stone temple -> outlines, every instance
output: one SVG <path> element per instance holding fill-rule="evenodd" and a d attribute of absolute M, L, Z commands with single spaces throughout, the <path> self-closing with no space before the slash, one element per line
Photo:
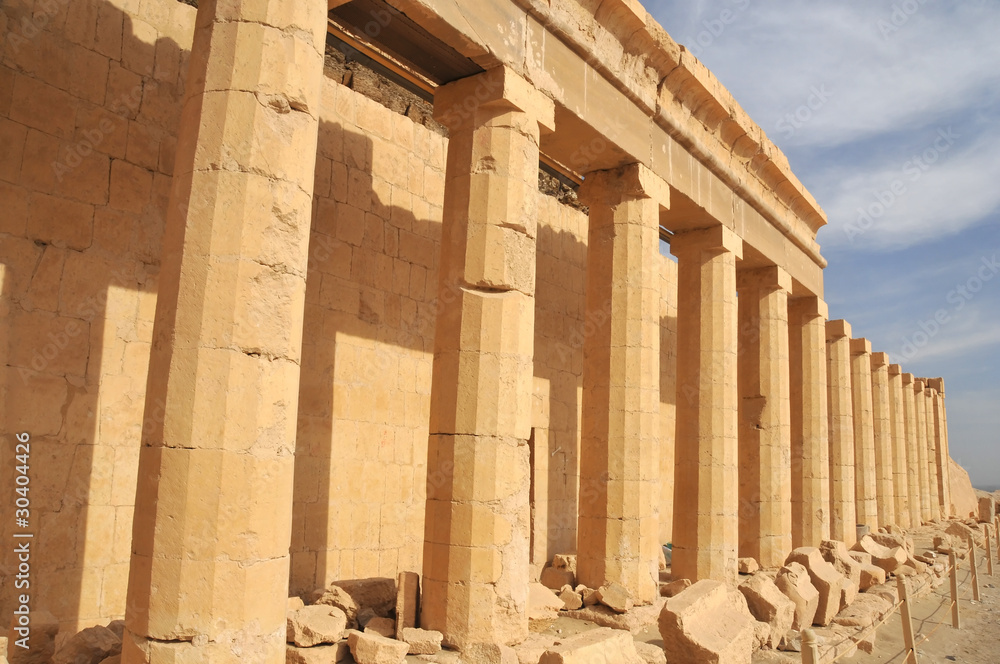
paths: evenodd
<path fill-rule="evenodd" d="M 772 142 L 706 68 L 632 0 L 199 0 L 4 0 L 0 8 L 0 401 L 2 415 L 0 603 L 10 662 L 239 663 L 400 661 L 407 652 L 471 662 L 578 662 L 588 647 L 612 662 L 633 662 L 629 633 L 603 627 L 574 644 L 524 648 L 539 637 L 535 606 L 561 593 L 555 607 L 623 617 L 644 609 L 668 631 L 663 586 L 684 579 L 695 584 L 676 597 L 717 596 L 750 615 L 737 587 L 741 566 L 776 570 L 834 539 L 872 559 L 869 531 L 884 540 L 929 522 L 970 517 L 968 478 L 950 459 L 944 381 L 909 374 L 840 320 L 828 320 L 818 234 L 827 218 Z M 682 661 L 686 635 L 642 661 Z M 307 624 L 316 605 L 336 624 L 332 640 Z M 15 645 L 30 628 L 30 649 Z"/>

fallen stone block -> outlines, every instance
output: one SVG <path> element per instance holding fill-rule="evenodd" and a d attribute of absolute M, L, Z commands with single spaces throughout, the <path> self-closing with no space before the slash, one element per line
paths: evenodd
<path fill-rule="evenodd" d="M 596 592 L 597 601 L 617 613 L 625 613 L 633 607 L 633 601 L 627 589 L 619 583 L 612 583 L 601 586 Z"/>
<path fill-rule="evenodd" d="M 554 621 L 558 616 L 558 612 L 564 608 L 564 601 L 557 596 L 552 590 L 538 583 L 531 583 L 529 586 L 528 609 L 528 615 L 529 621 Z"/>
<path fill-rule="evenodd" d="M 854 602 L 860 591 L 860 587 L 859 583 L 845 577 L 842 581 L 841 592 L 841 598 L 839 610 L 843 610 L 849 606 Z"/>
<path fill-rule="evenodd" d="M 863 592 L 868 590 L 874 586 L 885 583 L 887 576 L 885 570 L 872 564 L 861 565 L 860 585 L 859 589 Z"/>
<path fill-rule="evenodd" d="M 650 625 L 656 624 L 658 617 L 666 599 L 659 598 L 650 605 L 635 607 L 623 614 L 618 613 L 603 605 L 599 604 L 591 606 L 575 611 L 566 611 L 561 615 L 574 619 L 592 622 L 599 626 L 628 631 L 635 635 Z"/>
<path fill-rule="evenodd" d="M 410 647 L 406 643 L 387 638 L 375 633 L 364 633 L 356 631 L 350 631 L 348 638 L 348 643 L 351 653 L 357 664 L 398 664 L 404 660 Z"/>
<path fill-rule="evenodd" d="M 773 650 L 762 650 L 755 654 L 753 660 L 754 664 L 801 664 L 801 657 L 797 657 Z"/>
<path fill-rule="evenodd" d="M 122 640 L 107 627 L 97 626 L 85 629 L 68 639 L 55 653 L 51 660 L 52 664 L 98 664 L 107 658 L 122 653 Z"/>
<path fill-rule="evenodd" d="M 772 580 L 764 574 L 754 574 L 741 584 L 738 588 L 745 598 L 750 612 L 758 622 L 768 625 L 769 629 L 764 639 L 764 647 L 776 648 L 783 636 L 792 628 L 795 615 L 796 604 L 783 594 Z"/>
<path fill-rule="evenodd" d="M 880 597 L 894 606 L 898 601 L 898 589 L 895 582 L 890 582 L 877 585 L 870 588 L 864 593 Z"/>
<path fill-rule="evenodd" d="M 585 586 L 579 585 L 574 589 L 579 593 L 580 593 L 583 599 L 584 606 L 593 606 L 599 604 L 596 592 L 596 589 L 590 589 Z"/>
<path fill-rule="evenodd" d="M 457 664 L 519 664 L 518 653 L 511 647 L 504 645 L 489 643 L 468 644 L 463 650 Z"/>
<path fill-rule="evenodd" d="M 688 579 L 680 579 L 660 586 L 660 596 L 669 598 L 673 597 L 691 586 L 692 582 Z"/>
<path fill-rule="evenodd" d="M 760 570 L 760 566 L 756 559 L 747 557 L 747 558 L 738 558 L 738 570 L 739 574 L 750 575 Z"/>
<path fill-rule="evenodd" d="M 559 592 L 558 596 L 563 602 L 563 609 L 568 610 L 577 610 L 583 607 L 583 600 L 580 594 L 571 589 L 570 587 L 566 586 Z"/>
<path fill-rule="evenodd" d="M 359 609 L 358 605 L 347 591 L 337 586 L 333 586 L 325 590 L 311 602 L 307 601 L 306 604 L 311 605 L 319 605 L 332 606 L 340 609 L 346 616 L 348 628 L 354 628 L 358 626 L 358 617 Z"/>
<path fill-rule="evenodd" d="M 666 654 L 662 648 L 654 644 L 642 642 L 634 642 L 635 649 L 641 660 L 647 664 L 667 664 Z"/>
<path fill-rule="evenodd" d="M 286 664 L 334 664 L 351 661 L 349 644 L 345 640 L 331 645 L 323 645 L 306 648 L 301 648 L 290 644 L 286 646 Z"/>
<path fill-rule="evenodd" d="M 874 624 L 885 616 L 893 606 L 884 599 L 876 595 L 870 594 L 861 594 L 853 604 L 835 617 L 833 623 L 841 626 L 865 628 Z"/>
<path fill-rule="evenodd" d="M 952 521 L 944 532 L 958 539 L 958 548 L 964 548 L 968 541 L 969 537 L 975 537 L 979 536 L 978 530 L 958 521 Z M 951 545 L 955 546 L 954 540 Z M 981 536 L 978 540 L 981 541 Z"/>
<path fill-rule="evenodd" d="M 8 657 L 10 664 L 49 664 L 55 651 L 55 642 L 59 629 L 59 623 L 55 616 L 46 610 L 33 610 L 29 615 L 31 634 L 30 632 L 29 649 L 24 649 L 16 646 L 16 642 L 20 637 L 13 629 L 13 625 L 8 633 Z"/>
<path fill-rule="evenodd" d="M 363 631 L 366 633 L 376 633 L 387 638 L 395 638 L 396 632 L 396 625 L 395 620 L 388 618 L 384 618 L 376 616 L 367 622 Z"/>
<path fill-rule="evenodd" d="M 814 624 L 823 626 L 828 625 L 840 610 L 844 592 L 844 577 L 834 569 L 832 565 L 824 560 L 818 548 L 812 547 L 801 547 L 793 551 L 786 560 L 786 564 L 796 562 L 804 566 L 808 572 L 812 584 L 819 593 L 819 602 L 814 620 Z"/>
<path fill-rule="evenodd" d="M 824 540 L 819 547 L 823 558 L 834 567 L 834 569 L 845 577 L 853 580 L 860 585 L 861 575 L 861 564 L 850 556 L 846 546 L 843 542 L 834 540 Z"/>
<path fill-rule="evenodd" d="M 400 640 L 404 642 L 409 646 L 408 650 L 408 654 L 418 655 L 419 654 L 434 654 L 438 652 L 442 649 L 443 634 L 439 631 L 420 629 L 421 628 L 404 627 L 402 631 Z"/>
<path fill-rule="evenodd" d="M 870 554 L 860 551 L 848 551 L 849 555 L 857 562 L 863 565 L 868 565 L 872 564 L 872 558 Z"/>
<path fill-rule="evenodd" d="M 901 548 L 911 556 L 914 552 L 914 544 L 913 540 L 902 535 L 896 535 L 885 533 L 871 534 L 872 539 L 877 543 L 890 549 L 897 548 Z"/>
<path fill-rule="evenodd" d="M 891 549 L 878 543 L 870 535 L 860 539 L 854 548 L 857 550 L 862 551 L 871 555 L 873 564 L 885 570 L 887 574 L 893 574 L 902 565 L 906 563 L 908 555 L 902 547 L 898 547 Z"/>
<path fill-rule="evenodd" d="M 541 633 L 529 633 L 528 637 L 514 648 L 519 664 L 537 664 L 541 657 L 547 649 L 551 647 L 559 637 L 553 634 Z"/>
<path fill-rule="evenodd" d="M 757 621 L 753 618 L 741 593 L 718 581 L 701 580 L 680 594 L 667 600 L 659 616 L 658 625 L 665 651 L 672 653 L 671 659 L 681 662 L 711 662 L 717 664 L 749 664 L 755 646 Z"/>
<path fill-rule="evenodd" d="M 549 566 L 544 568 L 540 576 L 540 583 L 550 589 L 557 591 L 566 585 L 575 585 L 576 581 L 575 573 L 567 568 L 558 568 Z"/>
<path fill-rule="evenodd" d="M 343 611 L 336 607 L 325 605 L 312 605 L 288 613 L 286 624 L 286 641 L 295 645 L 306 648 L 326 643 L 335 643 L 341 639 L 347 627 L 347 618 Z"/>
<path fill-rule="evenodd" d="M 540 659 L 538 664 L 592 664 L 596 662 L 606 662 L 610 664 L 645 664 L 637 652 L 631 635 L 627 632 L 606 628 L 599 628 L 580 633 L 558 641 L 551 647 L 547 649 Z"/>
<path fill-rule="evenodd" d="M 552 567 L 560 569 L 567 569 L 575 574 L 577 567 L 577 556 L 573 554 L 556 554 L 553 558 Z"/>
<path fill-rule="evenodd" d="M 979 512 L 978 517 L 980 522 L 987 523 L 992 523 L 996 514 L 996 501 L 992 495 L 986 495 L 979 498 L 978 504 Z"/>
<path fill-rule="evenodd" d="M 294 611 L 305 607 L 305 603 L 301 597 L 296 596 L 292 596 L 288 598 L 286 606 L 287 611 Z"/>
<path fill-rule="evenodd" d="M 359 612 L 367 608 L 372 610 L 378 617 L 390 617 L 395 610 L 397 593 L 396 582 L 395 578 L 374 577 L 370 578 L 335 581 L 330 585 L 341 588 L 347 592 L 358 607 Z"/>
<path fill-rule="evenodd" d="M 419 597 L 419 573 L 403 571 L 397 575 L 397 589 L 395 613 L 396 625 L 396 639 L 401 640 L 402 629 L 416 627 Z"/>
<path fill-rule="evenodd" d="M 780 569 L 775 583 L 779 590 L 795 604 L 795 610 L 791 629 L 799 631 L 808 627 L 813 624 L 819 605 L 819 591 L 813 586 L 807 569 L 799 563 L 792 563 Z"/>

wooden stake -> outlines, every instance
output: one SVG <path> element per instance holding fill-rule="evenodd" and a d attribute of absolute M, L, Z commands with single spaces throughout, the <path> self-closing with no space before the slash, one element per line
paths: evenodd
<path fill-rule="evenodd" d="M 954 551 L 949 552 L 949 559 L 951 568 L 950 573 L 950 582 L 952 605 L 952 622 L 955 629 L 961 629 L 958 587 L 957 557 Z"/>
<path fill-rule="evenodd" d="M 904 660 L 904 664 L 918 664 L 916 648 L 914 637 L 911 613 L 909 602 L 908 589 L 905 576 L 900 575 L 896 577 L 897 583 L 898 592 L 901 602 L 901 613 L 904 642 L 907 649 L 907 654 Z"/>

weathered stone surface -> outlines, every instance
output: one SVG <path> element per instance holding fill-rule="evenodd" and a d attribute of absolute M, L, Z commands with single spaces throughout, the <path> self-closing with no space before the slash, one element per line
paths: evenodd
<path fill-rule="evenodd" d="M 416 655 L 419 654 L 434 654 L 441 650 L 443 636 L 440 632 L 432 630 L 426 630 L 418 628 L 404 627 L 401 634 L 402 640 L 409 646 L 408 653 Z"/>
<path fill-rule="evenodd" d="M 540 621 L 555 620 L 559 611 L 563 608 L 564 604 L 563 600 L 549 589 L 538 583 L 529 584 L 528 611 L 528 616 L 530 621 Z"/>
<path fill-rule="evenodd" d="M 688 579 L 679 579 L 666 584 L 662 584 L 660 588 L 660 596 L 669 598 L 677 595 L 692 585 L 692 582 Z"/>
<path fill-rule="evenodd" d="M 347 591 L 337 586 L 332 586 L 326 590 L 312 603 L 318 605 L 325 605 L 339 608 L 345 615 L 349 628 L 357 627 L 357 619 L 359 610 L 359 606 Z"/>
<path fill-rule="evenodd" d="M 564 609 L 571 610 L 577 610 L 583 607 L 583 600 L 580 594 L 568 587 L 561 590 L 558 596 L 564 603 Z"/>
<path fill-rule="evenodd" d="M 21 637 L 12 628 L 8 633 L 8 658 L 11 664 L 49 664 L 55 652 L 55 639 L 59 629 L 59 622 L 52 614 L 44 610 L 38 610 L 30 612 L 30 634 L 29 649 L 25 650 L 15 645 L 17 639 Z"/>
<path fill-rule="evenodd" d="M 667 664 L 666 654 L 660 646 L 654 644 L 636 641 L 634 645 L 636 652 L 645 664 Z"/>
<path fill-rule="evenodd" d="M 848 551 L 850 557 L 857 562 L 863 565 L 872 565 L 872 556 L 867 553 L 859 551 Z"/>
<path fill-rule="evenodd" d="M 406 643 L 387 638 L 374 633 L 364 633 L 356 631 L 350 631 L 348 638 L 348 642 L 351 653 L 357 664 L 398 664 L 404 660 L 410 647 Z"/>
<path fill-rule="evenodd" d="M 978 518 L 981 523 L 992 523 L 996 515 L 996 501 L 992 495 L 984 495 L 979 497 L 978 504 L 979 511 Z"/>
<path fill-rule="evenodd" d="M 755 558 L 740 558 L 738 561 L 738 572 L 741 574 L 752 574 L 756 572 L 761 568 Z"/>
<path fill-rule="evenodd" d="M 347 592 L 357 606 L 359 611 L 369 607 L 378 617 L 389 617 L 395 609 L 397 592 L 395 579 L 383 577 L 373 577 L 369 578 L 334 581 L 331 586 L 338 587 Z"/>
<path fill-rule="evenodd" d="M 823 626 L 828 625 L 833 618 L 841 609 L 841 603 L 844 591 L 844 577 L 839 573 L 827 562 L 823 558 L 818 548 L 810 547 L 803 547 L 793 551 L 785 563 L 797 562 L 803 565 L 808 571 L 812 584 L 819 592 L 819 603 L 814 620 L 814 624 Z"/>
<path fill-rule="evenodd" d="M 397 590 L 395 614 L 396 620 L 396 639 L 401 641 L 402 629 L 416 627 L 419 597 L 419 573 L 403 571 L 397 575 Z"/>
<path fill-rule="evenodd" d="M 343 611 L 336 607 L 325 605 L 311 605 L 288 613 L 287 619 L 286 636 L 288 642 L 300 647 L 309 647 L 326 643 L 335 643 L 341 639 L 347 626 L 347 618 Z"/>
<path fill-rule="evenodd" d="M 718 581 L 701 580 L 674 598 L 668 599 L 659 617 L 658 625 L 665 651 L 673 653 L 678 661 L 702 662 L 715 662 L 719 664 L 749 664 L 756 640 L 756 621 L 751 614 L 742 594 Z"/>
<path fill-rule="evenodd" d="M 862 593 L 853 604 L 835 617 L 833 622 L 839 625 L 851 627 L 869 627 L 885 616 L 893 606 L 883 598 L 873 594 Z"/>
<path fill-rule="evenodd" d="M 532 632 L 524 641 L 514 647 L 517 658 L 519 664 L 537 664 L 543 654 L 549 648 L 559 639 L 558 635 L 546 633 L 536 633 Z"/>
<path fill-rule="evenodd" d="M 599 626 L 628 631 L 635 634 L 641 631 L 646 627 L 655 624 L 666 600 L 659 597 L 653 604 L 635 607 L 623 614 L 618 613 L 601 604 L 586 606 L 580 610 L 563 612 L 566 617 L 592 622 Z"/>
<path fill-rule="evenodd" d="M 108 657 L 120 654 L 122 647 L 121 639 L 110 630 L 102 626 L 95 626 L 81 631 L 69 639 L 57 650 L 52 658 L 52 664 L 98 664 Z"/>
<path fill-rule="evenodd" d="M 774 648 L 779 644 L 783 636 L 791 629 L 795 616 L 796 604 L 782 593 L 771 579 L 766 575 L 757 573 L 752 576 L 741 584 L 738 588 L 745 598 L 750 611 L 756 620 L 769 626 L 769 631 L 764 643 L 767 647 Z"/>
<path fill-rule="evenodd" d="M 867 591 L 874 586 L 885 583 L 887 576 L 885 570 L 877 566 L 868 564 L 861 566 L 860 584 L 860 590 L 863 592 Z"/>
<path fill-rule="evenodd" d="M 855 545 L 855 549 L 872 555 L 872 564 L 873 564 L 885 570 L 887 574 L 892 574 L 896 572 L 897 568 L 907 562 L 907 553 L 903 548 L 899 547 L 891 549 L 882 545 L 877 543 L 869 534 L 859 540 Z"/>
<path fill-rule="evenodd" d="M 289 611 L 295 611 L 305 607 L 305 603 L 301 597 L 296 596 L 288 597 L 286 608 Z"/>
<path fill-rule="evenodd" d="M 573 554 L 556 554 L 553 558 L 552 567 L 559 569 L 566 569 L 574 573 L 576 572 L 577 560 L 577 556 Z"/>
<path fill-rule="evenodd" d="M 866 592 L 866 594 L 877 596 L 894 605 L 898 602 L 898 589 L 895 582 L 890 582 L 871 587 Z"/>
<path fill-rule="evenodd" d="M 546 650 L 540 659 L 538 664 L 590 664 L 596 662 L 606 662 L 610 664 L 643 664 L 644 660 L 636 652 L 633 639 L 628 632 L 606 628 L 591 629 L 559 641 L 554 645 Z"/>
<path fill-rule="evenodd" d="M 834 569 L 847 578 L 851 579 L 860 585 L 861 565 L 850 556 L 846 546 L 843 542 L 832 540 L 824 540 L 820 546 L 820 551 L 824 559 L 832 565 Z"/>
<path fill-rule="evenodd" d="M 780 569 L 775 583 L 779 590 L 795 604 L 795 608 L 792 629 L 799 631 L 808 627 L 813 624 L 819 605 L 819 592 L 812 583 L 807 569 L 802 564 L 792 563 Z"/>
<path fill-rule="evenodd" d="M 380 617 L 376 616 L 367 622 L 363 631 L 366 633 L 375 633 L 388 638 L 395 638 L 396 632 L 396 624 L 393 619 Z"/>
<path fill-rule="evenodd" d="M 877 543 L 890 549 L 899 547 L 911 555 L 914 553 L 914 544 L 912 538 L 909 538 L 900 533 L 872 533 L 871 538 Z"/>
<path fill-rule="evenodd" d="M 518 654 L 512 647 L 490 643 L 474 643 L 466 646 L 461 653 L 461 657 L 456 664 L 470 664 L 474 663 L 491 664 L 519 664 Z M 444 654 L 444 650 L 440 655 Z"/>
<path fill-rule="evenodd" d="M 115 620 L 108 623 L 107 628 L 117 637 L 121 640 L 123 637 L 125 629 L 125 621 L 120 619 L 119 620 Z M 2 652 L 1 648 L 0 652 Z"/>
<path fill-rule="evenodd" d="M 323 645 L 306 648 L 301 648 L 290 644 L 286 646 L 286 664 L 336 664 L 340 662 L 352 661 L 348 641 L 341 641 L 331 645 Z"/>
<path fill-rule="evenodd" d="M 540 578 L 540 583 L 550 589 L 558 591 L 565 585 L 576 585 L 576 577 L 574 572 L 566 568 L 558 568 L 550 566 L 543 569 Z"/>
<path fill-rule="evenodd" d="M 611 583 L 600 587 L 596 592 L 596 597 L 598 602 L 618 613 L 624 613 L 632 608 L 633 602 L 629 592 L 625 587 L 617 583 Z"/>

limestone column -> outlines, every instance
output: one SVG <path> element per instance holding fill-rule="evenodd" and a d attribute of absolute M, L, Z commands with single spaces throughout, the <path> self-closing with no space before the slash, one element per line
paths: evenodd
<path fill-rule="evenodd" d="M 890 425 L 892 444 L 894 509 L 896 526 L 906 529 L 911 527 L 909 503 L 909 492 L 907 472 L 907 446 L 905 408 L 904 404 L 902 371 L 900 365 L 890 365 L 888 371 L 890 406 Z"/>
<path fill-rule="evenodd" d="M 923 523 L 921 501 L 919 438 L 917 427 L 917 417 L 914 378 L 912 374 L 904 373 L 902 377 L 907 447 L 907 470 L 909 505 L 911 527 L 918 527 Z"/>
<path fill-rule="evenodd" d="M 725 226 L 680 233 L 672 238 L 671 251 L 678 259 L 678 324 L 676 473 L 675 477 L 673 574 L 678 578 L 697 580 L 712 579 L 735 584 L 737 575 L 738 517 L 738 481 L 737 462 L 738 444 L 737 333 L 736 260 L 742 257 L 742 240 Z"/>
<path fill-rule="evenodd" d="M 871 367 L 871 343 L 866 339 L 851 339 L 852 367 L 852 381 L 854 416 L 855 446 L 855 480 L 857 523 L 867 525 L 875 532 L 878 528 L 876 469 Z"/>
<path fill-rule="evenodd" d="M 873 418 L 875 453 L 876 488 L 878 521 L 883 526 L 898 524 L 895 513 L 893 442 L 889 385 L 889 356 L 885 353 L 873 353 L 871 357 Z"/>
<path fill-rule="evenodd" d="M 294 452 L 308 248 L 326 31 L 326 8 L 321 4 L 263 0 L 252 4 L 203 2 L 198 12 L 164 235 L 139 464 L 123 653 L 123 662 L 274 663 L 285 662 L 285 607 L 288 590 Z"/>
<path fill-rule="evenodd" d="M 929 461 L 927 433 L 927 423 L 926 398 L 924 397 L 925 383 L 919 379 L 914 379 L 914 401 L 916 429 L 919 481 L 920 487 L 919 491 L 921 523 L 931 521 L 931 507 Z"/>
<path fill-rule="evenodd" d="M 764 567 L 780 567 L 792 549 L 791 532 L 791 433 L 790 429 L 788 295 L 792 287 L 791 277 L 781 267 L 770 267 L 737 271 L 739 325 L 738 370 L 739 402 L 739 489 L 740 496 L 739 557 L 753 557 Z"/>
<path fill-rule="evenodd" d="M 792 300 L 789 305 L 790 349 L 791 438 L 792 536 L 792 548 L 807 546 L 818 547 L 822 541 L 830 538 L 830 480 L 826 324 L 828 309 L 824 301 L 816 297 L 803 297 Z"/>
<path fill-rule="evenodd" d="M 532 404 L 538 146 L 540 130 L 554 127 L 554 104 L 530 84 L 506 68 L 500 67 L 437 89 L 434 115 L 449 128 L 437 319 L 431 395 L 421 626 L 443 632 L 445 643 L 460 649 L 475 643 L 513 643 L 528 635 L 527 600 L 529 577 L 529 450 Z"/>
<path fill-rule="evenodd" d="M 845 320 L 837 320 L 826 323 L 826 333 L 828 364 L 828 398 L 830 466 L 831 528 L 831 539 L 845 542 L 849 548 L 856 542 L 855 448 L 854 437 L 853 395 L 851 373 L 851 327 Z"/>
<path fill-rule="evenodd" d="M 622 583 L 638 604 L 649 604 L 658 598 L 659 529 L 656 513 L 659 474 L 660 342 L 659 211 L 669 205 L 669 186 L 644 166 L 636 164 L 621 169 L 587 174 L 579 197 L 590 207 L 586 289 L 587 333 L 584 346 L 577 573 L 579 582 L 595 589 L 608 582 Z"/>
<path fill-rule="evenodd" d="M 935 418 L 935 405 L 937 398 L 937 390 L 929 386 L 931 381 L 927 380 L 925 392 L 927 415 L 928 459 L 929 483 L 932 519 L 936 520 L 941 518 L 941 498 L 939 482 L 939 475 L 938 456 L 940 451 L 939 446 L 937 424 Z"/>
<path fill-rule="evenodd" d="M 939 491 L 942 505 L 942 514 L 945 519 L 953 514 L 951 506 L 950 471 L 950 454 L 947 443 L 947 430 L 944 403 L 944 382 L 942 378 L 936 378 L 931 381 L 932 386 L 937 390 L 937 396 L 934 403 L 938 454 L 937 456 Z"/>

